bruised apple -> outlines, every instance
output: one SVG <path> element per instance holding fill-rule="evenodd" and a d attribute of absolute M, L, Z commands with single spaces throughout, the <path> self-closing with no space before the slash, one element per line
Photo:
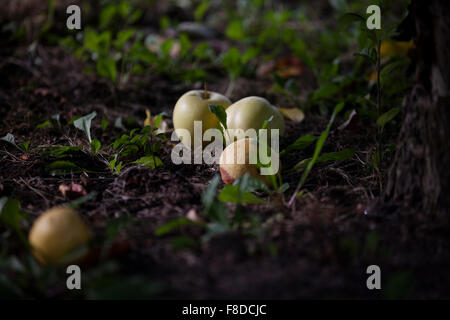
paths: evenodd
<path fill-rule="evenodd" d="M 270 166 L 266 168 L 261 168 L 257 166 L 258 148 L 256 140 L 247 138 L 243 138 L 236 141 L 227 146 L 222 153 L 219 161 L 221 177 L 225 184 L 231 184 L 240 177 L 247 173 L 251 176 L 260 180 L 269 186 L 270 184 L 269 174 L 263 175 L 261 171 L 266 169 L 272 174 L 270 175 L 276 174 L 279 168 L 279 163 L 275 164 L 271 161 Z M 274 150 L 270 150 L 274 156 L 274 160 L 278 161 L 278 154 Z"/>

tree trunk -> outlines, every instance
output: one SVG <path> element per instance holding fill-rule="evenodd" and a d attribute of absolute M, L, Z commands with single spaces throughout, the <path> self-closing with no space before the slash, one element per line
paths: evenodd
<path fill-rule="evenodd" d="M 448 213 L 450 205 L 450 167 L 450 131 L 450 1 L 439 0 L 421 1 L 413 0 L 410 8 L 416 44 L 415 78 L 413 87 L 405 102 L 405 118 L 399 137 L 395 159 L 390 172 L 386 195 L 387 199 L 431 214 Z"/>

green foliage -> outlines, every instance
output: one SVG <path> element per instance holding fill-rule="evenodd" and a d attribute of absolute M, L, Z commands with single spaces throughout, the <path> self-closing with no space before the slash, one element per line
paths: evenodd
<path fill-rule="evenodd" d="M 137 164 L 154 169 L 157 167 L 162 166 L 163 164 L 160 158 L 156 156 L 144 156 L 133 162 L 133 163 Z"/>
<path fill-rule="evenodd" d="M 340 161 L 347 160 L 353 157 L 355 153 L 356 152 L 352 149 L 348 148 L 337 152 L 325 153 L 316 158 L 315 162 L 316 164 L 328 162 L 333 161 Z M 307 168 L 309 164 L 312 160 L 312 158 L 308 159 L 306 159 L 297 164 L 294 169 L 303 169 Z"/>
<path fill-rule="evenodd" d="M 65 175 L 75 173 L 79 173 L 87 171 L 88 170 L 84 170 L 71 161 L 59 160 L 53 162 L 46 167 L 46 172 L 51 175 L 53 176 L 58 175 Z"/>
<path fill-rule="evenodd" d="M 400 112 L 400 108 L 392 108 L 380 116 L 377 120 L 377 125 L 381 127 L 383 127 L 388 123 Z"/>
<path fill-rule="evenodd" d="M 36 129 L 39 129 L 53 126 L 54 125 L 50 122 L 52 121 L 47 120 L 46 121 L 36 126 Z"/>
<path fill-rule="evenodd" d="M 163 115 L 161 114 L 156 117 L 154 126 L 146 126 L 140 130 L 137 128 L 131 130 L 129 134 L 123 134 L 115 140 L 111 146 L 116 152 L 110 162 L 110 167 L 112 171 L 118 174 L 125 163 L 117 160 L 119 156 L 124 159 L 131 160 L 130 163 L 141 165 L 154 169 L 163 165 L 162 161 L 156 154 L 158 153 L 161 146 L 161 139 L 165 141 L 166 137 L 164 133 L 156 134 Z"/>
<path fill-rule="evenodd" d="M 296 139 L 295 141 L 280 152 L 280 156 L 281 156 L 291 151 L 296 150 L 301 150 L 305 149 L 313 143 L 316 139 L 315 135 L 307 134 Z"/>
<path fill-rule="evenodd" d="M 95 156 L 98 152 L 101 146 L 101 144 L 99 140 L 97 139 L 93 139 L 91 143 L 90 142 L 91 149 Z"/>
<path fill-rule="evenodd" d="M 196 21 L 201 21 L 205 15 L 208 10 L 210 6 L 210 2 L 208 1 L 202 1 L 197 7 L 194 12 L 194 16 Z"/>
<path fill-rule="evenodd" d="M 317 160 L 324 145 L 336 116 L 342 110 L 344 106 L 344 102 L 342 102 L 336 106 L 329 122 L 326 129 L 322 132 L 316 144 L 313 156 L 307 165 L 302 175 L 295 191 L 289 202 L 290 206 L 305 182 L 309 174 Z"/>

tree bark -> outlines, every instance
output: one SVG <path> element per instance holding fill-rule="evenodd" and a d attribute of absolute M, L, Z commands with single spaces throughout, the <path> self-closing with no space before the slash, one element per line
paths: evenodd
<path fill-rule="evenodd" d="M 413 87 L 405 102 L 405 118 L 400 133 L 394 163 L 390 171 L 388 184 L 386 190 L 386 199 L 433 214 L 449 213 L 450 201 L 450 139 L 450 1 L 439 0 L 421 1 L 413 0 L 410 9 L 415 37 L 416 48 L 415 74 Z"/>

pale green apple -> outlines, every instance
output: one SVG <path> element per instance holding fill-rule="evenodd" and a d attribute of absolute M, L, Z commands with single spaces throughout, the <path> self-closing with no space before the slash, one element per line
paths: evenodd
<path fill-rule="evenodd" d="M 267 129 L 269 130 L 268 137 L 270 137 L 270 129 L 279 129 L 279 135 L 282 136 L 285 130 L 285 123 L 282 115 L 275 106 L 271 105 L 269 101 L 261 97 L 251 96 L 242 99 L 234 103 L 226 110 L 227 116 L 227 125 L 229 134 L 225 135 L 227 141 L 227 145 L 232 142 L 230 139 L 234 140 L 230 133 L 235 129 L 239 129 L 246 131 L 253 128 L 256 132 L 263 127 L 264 121 L 268 120 L 273 116 L 272 120 L 268 124 Z"/>
<path fill-rule="evenodd" d="M 215 115 L 210 111 L 209 106 L 210 104 L 219 105 L 226 109 L 231 105 L 231 101 L 225 96 L 219 93 L 201 90 L 192 90 L 182 95 L 178 100 L 174 108 L 173 115 L 173 124 L 178 136 L 184 145 L 191 147 L 194 143 L 194 121 L 202 121 L 202 134 L 208 129 L 219 126 L 219 121 Z M 184 136 L 181 130 L 177 129 L 186 129 L 190 134 L 190 139 Z"/>

